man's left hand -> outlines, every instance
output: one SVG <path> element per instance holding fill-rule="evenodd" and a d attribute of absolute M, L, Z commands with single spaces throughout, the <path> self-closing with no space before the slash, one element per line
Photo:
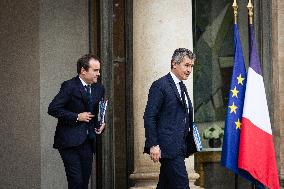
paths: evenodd
<path fill-rule="evenodd" d="M 159 145 L 155 146 L 152 146 L 150 149 L 150 155 L 151 161 L 152 159 L 155 163 L 158 162 L 161 157 L 161 151 Z"/>
<path fill-rule="evenodd" d="M 95 128 L 96 135 L 97 134 L 101 134 L 104 129 L 106 125 L 104 122 L 99 128 Z"/>

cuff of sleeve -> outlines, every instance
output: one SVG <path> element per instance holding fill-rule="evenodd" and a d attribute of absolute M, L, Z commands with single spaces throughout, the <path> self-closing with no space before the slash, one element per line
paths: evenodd
<path fill-rule="evenodd" d="M 76 113 L 72 113 L 72 115 L 69 115 L 73 117 L 70 117 L 72 121 L 73 121 L 77 122 L 78 120 L 77 121 L 78 117 L 78 114 Z"/>

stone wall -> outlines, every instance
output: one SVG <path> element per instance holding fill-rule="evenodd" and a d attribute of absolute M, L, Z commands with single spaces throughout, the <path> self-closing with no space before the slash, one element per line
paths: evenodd
<path fill-rule="evenodd" d="M 63 81 L 71 78 L 77 75 L 76 68 L 76 63 L 78 58 L 89 51 L 88 46 L 88 1 L 66 0 L 47 0 L 41 1 L 40 12 L 39 43 L 40 84 L 40 113 L 41 155 L 41 188 L 47 189 L 62 188 L 67 188 L 66 178 L 62 161 L 57 150 L 52 148 L 54 132 L 57 120 L 47 114 L 48 105 L 56 94 L 58 93 L 60 86 Z"/>
<path fill-rule="evenodd" d="M 25 189 L 36 188 L 40 188 L 40 174 L 41 170 L 40 157 L 40 84 L 39 45 L 39 1 L 34 1 L 30 0 L 26 1 L 14 0 L 16 1 L 3 0 L 0 4 L 0 23 L 1 27 L 0 32 L 0 58 L 1 56 L 0 68 L 1 72 L 0 77 L 0 118 L 1 122 L 0 131 L 1 135 L 0 140 L 0 188 L 10 189 L 19 188 Z"/>
<path fill-rule="evenodd" d="M 1 135 L 0 140 L 0 188 L 10 189 L 19 188 L 23 189 L 38 188 L 67 188 L 67 184 L 63 164 L 58 152 L 52 148 L 54 132 L 57 120 L 47 115 L 47 108 L 49 103 L 58 91 L 61 83 L 65 80 L 70 78 L 76 75 L 76 61 L 83 54 L 88 52 L 88 1 L 66 0 L 59 1 L 53 0 L 44 0 L 46 1 L 32 0 L 23 1 L 17 0 L 12 1 L 6 0 L 2 0 L 0 4 L 0 23 L 1 27 L 0 34 L 0 55 L 1 59 L 0 68 L 1 72 L 0 77 L 0 116 L 1 124 L 0 131 Z"/>
<path fill-rule="evenodd" d="M 283 65 L 284 59 L 284 17 L 283 19 L 284 13 L 284 2 L 280 0 L 273 0 L 272 3 L 272 45 L 273 61 L 272 60 L 273 67 L 273 79 L 272 83 L 273 87 L 273 93 L 274 113 L 273 118 L 274 122 L 273 129 L 275 137 L 275 141 L 274 139 L 276 149 L 278 169 L 281 181 L 281 186 L 284 187 L 284 119 L 283 115 L 284 109 L 284 63 Z"/>

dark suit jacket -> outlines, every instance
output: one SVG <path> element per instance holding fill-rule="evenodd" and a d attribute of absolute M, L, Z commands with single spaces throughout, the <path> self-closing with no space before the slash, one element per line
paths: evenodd
<path fill-rule="evenodd" d="M 192 142 L 193 138 L 192 127 L 192 107 L 190 99 L 187 93 L 187 95 L 189 106 L 189 114 L 187 114 L 179 93 L 173 79 L 169 73 L 165 76 L 159 79 L 153 83 L 149 91 L 148 100 L 144 115 L 144 119 L 145 135 L 146 138 L 144 152 L 149 153 L 149 150 L 152 146 L 159 145 L 161 152 L 161 158 L 174 158 L 181 153 L 188 157 L 189 155 L 186 142 L 185 142 L 187 137 L 190 141 L 187 142 Z M 188 118 L 188 124 L 185 123 L 185 118 Z M 191 128 L 189 133 L 189 127 Z"/>
<path fill-rule="evenodd" d="M 77 146 L 81 144 L 85 141 L 87 137 L 87 131 L 90 127 L 87 122 L 81 122 L 76 120 L 79 113 L 88 112 L 88 100 L 87 93 L 85 89 L 78 76 L 62 83 L 59 93 L 53 99 L 48 108 L 48 114 L 58 119 L 58 123 L 56 129 L 54 139 L 54 143 L 53 147 L 59 149 Z M 99 101 L 104 97 L 104 87 L 97 83 L 91 85 L 92 96 L 94 103 L 94 115 L 95 115 L 93 123 L 95 127 L 91 127 L 93 130 L 89 131 L 88 132 L 94 133 L 94 130 L 98 123 L 97 118 Z"/>

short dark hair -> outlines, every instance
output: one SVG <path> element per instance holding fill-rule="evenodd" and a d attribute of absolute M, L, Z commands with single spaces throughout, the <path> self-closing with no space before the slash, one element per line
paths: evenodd
<path fill-rule="evenodd" d="M 80 58 L 78 59 L 77 64 L 77 73 L 79 74 L 81 73 L 81 69 L 84 68 L 87 72 L 89 68 L 89 61 L 92 59 L 99 61 L 99 60 L 95 55 L 91 54 L 86 54 L 84 55 Z"/>
<path fill-rule="evenodd" d="M 175 50 L 172 56 L 171 63 L 171 68 L 173 68 L 173 62 L 177 63 L 175 64 L 180 64 L 185 56 L 187 56 L 189 59 L 194 60 L 196 59 L 196 55 L 188 49 L 184 48 L 179 48 Z"/>

